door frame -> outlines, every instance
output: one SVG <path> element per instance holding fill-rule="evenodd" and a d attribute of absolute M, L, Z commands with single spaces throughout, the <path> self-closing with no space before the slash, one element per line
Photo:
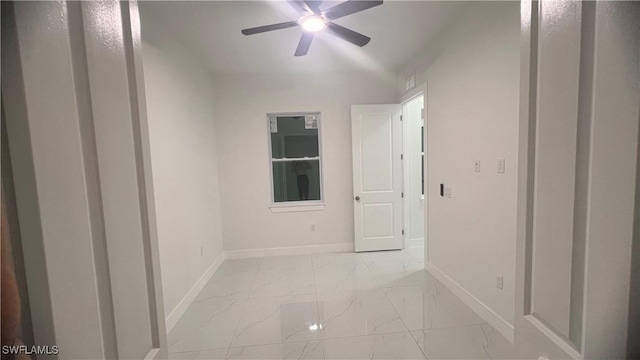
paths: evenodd
<path fill-rule="evenodd" d="M 628 61 L 640 48 L 637 35 L 640 25 L 636 20 L 640 14 L 640 9 L 634 4 L 623 2 L 578 2 L 580 17 L 580 87 L 578 106 L 589 110 L 578 116 L 590 133 L 580 133 L 579 139 L 586 142 L 581 151 L 583 166 L 587 166 L 587 190 L 580 195 L 586 215 L 573 222 L 586 233 L 578 235 L 584 243 L 571 254 L 579 257 L 577 277 L 581 283 L 574 295 L 578 305 L 572 301 L 570 311 L 576 310 L 576 337 L 565 336 L 536 314 L 532 301 L 532 275 L 535 257 L 534 249 L 534 187 L 535 183 L 538 109 L 539 40 L 548 30 L 540 20 L 542 2 L 534 0 L 521 0 L 521 57 L 517 203 L 515 340 L 522 355 L 546 358 L 623 358 L 629 340 L 626 328 L 629 312 L 629 290 L 634 217 L 638 213 L 633 203 L 638 179 L 631 174 L 637 174 L 638 158 L 637 135 L 640 131 L 638 112 L 640 90 L 635 86 L 640 78 L 640 74 L 637 70 L 638 60 Z"/>
<path fill-rule="evenodd" d="M 3 58 L 2 86 L 7 120 L 7 132 L 14 177 L 19 219 L 34 332 L 34 342 L 40 345 L 59 346 L 61 357 L 117 358 L 131 356 L 122 353 L 116 340 L 127 324 L 115 298 L 116 287 L 113 262 L 119 260 L 118 253 L 108 251 L 114 244 L 106 239 L 117 230 L 126 228 L 127 235 L 134 234 L 130 221 L 137 221 L 141 234 L 137 248 L 143 258 L 144 277 L 148 299 L 150 347 L 144 359 L 167 358 L 167 346 L 146 106 L 138 5 L 135 1 L 114 3 L 45 2 L 39 3 L 3 2 L 2 42 Z M 102 15 L 111 20 L 108 35 L 118 34 L 121 41 L 107 50 L 92 24 Z M 133 220 L 117 216 L 118 211 L 104 206 L 107 201 L 117 198 L 129 198 L 139 210 Z M 115 172 L 107 163 L 119 158 L 127 161 L 129 166 Z M 136 182 L 112 184 L 117 172 Z M 25 48 L 45 56 L 20 57 Z M 129 156 L 124 159 L 112 149 L 127 148 Z M 114 51 L 115 56 L 100 57 L 102 51 Z M 136 188 L 136 197 L 128 197 L 131 188 Z M 94 67 L 96 59 L 110 58 L 100 62 L 100 67 Z M 64 291 L 71 283 L 77 292 Z M 53 128 L 45 119 L 58 122 Z M 112 116 L 120 121 L 104 122 Z M 109 109 L 109 104 L 115 104 L 113 114 Z M 54 159 L 58 166 L 48 165 Z"/>
<path fill-rule="evenodd" d="M 428 178 L 427 162 L 428 156 L 426 151 L 427 147 L 426 137 L 427 131 L 427 83 L 422 83 L 411 90 L 401 97 L 400 101 L 401 109 L 403 109 L 405 104 L 420 96 L 423 96 L 424 122 L 424 132 L 425 136 L 424 143 L 425 148 L 424 165 L 424 175 L 425 189 L 428 184 Z M 403 239 L 405 249 L 409 247 L 409 243 L 410 239 L 406 236 L 407 230 L 410 226 L 409 219 L 410 210 L 407 198 L 403 196 L 402 203 L 403 228 L 405 229 L 405 235 Z M 423 239 L 425 255 L 427 251 L 428 236 L 427 229 L 428 199 L 425 192 L 423 204 L 424 206 L 423 222 L 424 230 Z M 402 127 L 402 153 L 406 155 L 407 151 L 408 126 L 403 114 Z M 409 187 L 408 180 L 410 177 L 408 173 L 408 166 L 405 166 L 405 161 L 402 161 L 403 192 Z"/>

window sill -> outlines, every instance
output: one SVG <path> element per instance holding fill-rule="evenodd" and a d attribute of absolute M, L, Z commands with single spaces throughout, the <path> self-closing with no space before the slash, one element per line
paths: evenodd
<path fill-rule="evenodd" d="M 322 203 L 317 203 L 313 204 L 309 204 L 281 205 L 270 205 L 270 209 L 272 213 L 297 212 L 314 211 L 319 211 L 324 210 L 326 204 Z"/>

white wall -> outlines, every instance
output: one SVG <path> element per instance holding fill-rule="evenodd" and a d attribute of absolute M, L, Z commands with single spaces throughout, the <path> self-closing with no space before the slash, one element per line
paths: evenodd
<path fill-rule="evenodd" d="M 399 80 L 402 84 L 406 76 L 415 72 L 418 84 L 427 82 L 426 110 L 427 134 L 428 213 L 426 218 L 427 262 L 443 273 L 501 318 L 507 328 L 514 323 L 515 239 L 516 231 L 516 195 L 519 71 L 519 2 L 480 2 L 468 6 L 456 21 L 418 57 L 405 66 L 399 73 Z M 439 197 L 440 182 L 452 189 L 452 198 Z M 506 174 L 496 173 L 496 161 L 501 158 L 506 159 Z M 495 288 L 496 275 L 504 275 L 504 291 Z M 481 173 L 474 172 L 474 160 L 481 160 Z"/>
<path fill-rule="evenodd" d="M 280 74 L 266 75 L 252 74 L 215 76 L 215 93 L 210 99 L 214 102 L 222 197 L 224 245 L 226 251 L 283 247 L 335 244 L 353 245 L 353 209 L 350 106 L 356 104 L 394 103 L 396 99 L 395 84 L 383 81 L 371 74 Z M 272 213 L 269 206 L 271 201 L 267 120 L 266 113 L 321 111 L 322 156 L 324 181 L 323 192 L 326 207 L 320 211 L 284 213 Z M 311 225 L 315 225 L 315 231 L 311 231 Z"/>
<path fill-rule="evenodd" d="M 165 309 L 168 317 L 183 298 L 222 253 L 222 234 L 219 185 L 218 180 L 216 140 L 213 113 L 213 89 L 211 76 L 175 38 L 155 23 L 153 17 L 141 8 L 144 66 L 151 149 Z"/>

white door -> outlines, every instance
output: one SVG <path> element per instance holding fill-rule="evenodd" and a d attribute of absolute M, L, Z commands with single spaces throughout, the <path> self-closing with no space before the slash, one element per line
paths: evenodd
<path fill-rule="evenodd" d="M 402 165 L 401 160 L 402 142 L 401 105 L 397 104 L 387 105 L 352 105 L 352 137 L 354 194 L 355 248 L 356 252 L 403 249 L 402 222 Z"/>

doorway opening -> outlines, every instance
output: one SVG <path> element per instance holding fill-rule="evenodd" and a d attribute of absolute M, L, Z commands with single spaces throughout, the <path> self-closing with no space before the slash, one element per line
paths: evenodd
<path fill-rule="evenodd" d="M 414 94 L 410 94 L 402 103 L 403 145 L 403 185 L 404 189 L 403 204 L 403 213 L 404 241 L 405 249 L 425 247 L 425 216 L 426 212 L 425 183 L 426 179 L 425 168 L 425 148 L 424 93 L 420 90 Z"/>

